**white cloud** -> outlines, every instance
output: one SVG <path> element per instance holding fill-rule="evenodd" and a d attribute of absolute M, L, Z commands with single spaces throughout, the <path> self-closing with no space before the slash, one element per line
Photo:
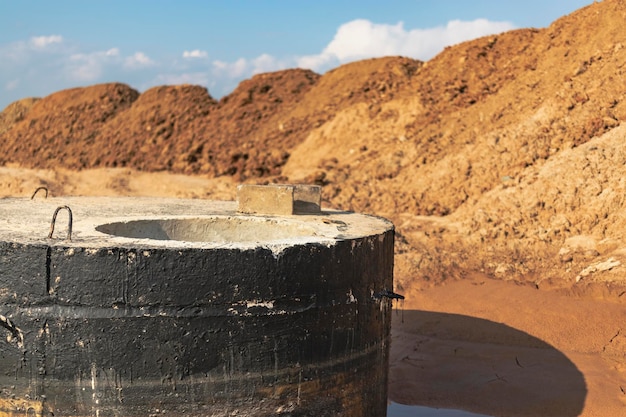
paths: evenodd
<path fill-rule="evenodd" d="M 105 51 L 99 51 L 88 53 L 79 53 L 70 55 L 67 65 L 67 69 L 68 73 L 72 79 L 82 82 L 94 82 L 102 76 L 106 66 L 119 62 L 119 48 L 112 48 Z"/>
<path fill-rule="evenodd" d="M 133 71 L 142 70 L 157 64 L 143 52 L 137 52 L 132 55 L 123 58 L 118 48 L 111 48 L 104 51 L 98 51 L 87 53 L 77 53 L 69 56 L 65 69 L 70 79 L 82 82 L 95 82 L 108 75 L 119 72 L 120 69 L 133 70 Z"/>
<path fill-rule="evenodd" d="M 64 44 L 63 36 L 57 35 L 52 35 L 48 36 L 40 36 L 32 37 L 26 40 L 20 40 L 8 44 L 0 45 L 0 67 L 13 67 L 16 65 L 23 65 L 39 55 L 43 53 L 49 56 L 55 54 L 67 52 L 70 48 Z"/>
<path fill-rule="evenodd" d="M 143 68 L 155 65 L 155 62 L 142 52 L 136 52 L 136 53 L 126 58 L 124 62 L 124 67 L 131 69 L 136 69 Z"/>
<path fill-rule="evenodd" d="M 206 86 L 209 82 L 209 74 L 205 72 L 196 72 L 192 73 L 172 74 L 158 74 L 151 85 L 160 85 L 164 84 L 169 85 L 175 85 L 186 84 L 201 85 Z"/>
<path fill-rule="evenodd" d="M 206 51 L 202 51 L 197 49 L 190 51 L 184 51 L 183 54 L 183 58 L 187 59 L 200 58 L 206 58 L 208 57 L 208 53 Z"/>
<path fill-rule="evenodd" d="M 213 68 L 213 72 L 214 76 L 219 77 L 223 77 L 229 79 L 233 79 L 242 77 L 246 74 L 251 74 L 252 72 L 251 67 L 248 61 L 244 58 L 240 58 L 236 61 L 231 63 L 223 61 L 217 60 L 212 62 Z"/>
<path fill-rule="evenodd" d="M 471 21 L 450 21 L 446 25 L 430 28 L 406 28 L 402 22 L 391 24 L 381 24 L 361 19 L 348 22 L 338 27 L 332 40 L 316 54 L 305 56 L 275 56 L 267 54 L 258 54 L 254 57 L 243 57 L 231 61 L 209 58 L 209 54 L 203 49 L 186 50 L 173 61 L 166 61 L 142 52 L 126 55 L 117 48 L 97 50 L 89 49 L 78 40 L 66 39 L 60 35 L 36 36 L 5 44 L 0 44 L 0 88 L 4 90 L 0 97 L 0 105 L 27 96 L 41 96 L 65 88 L 107 81 L 122 81 L 140 89 L 162 84 L 195 84 L 209 86 L 215 98 L 230 93 L 237 83 L 256 74 L 295 67 L 310 68 L 320 73 L 341 64 L 356 60 L 389 55 L 401 55 L 423 60 L 428 60 L 447 46 L 478 37 L 513 29 L 513 24 L 506 22 L 494 22 L 483 19 Z"/>
<path fill-rule="evenodd" d="M 325 68 L 328 68 L 335 65 L 339 63 L 336 57 L 329 54 L 322 53 L 317 55 L 311 55 L 298 57 L 296 61 L 298 67 L 303 68 L 311 69 L 315 71 L 319 71 Z"/>
<path fill-rule="evenodd" d="M 230 66 L 230 70 L 228 76 L 231 78 L 237 78 L 245 75 L 245 74 L 248 70 L 249 65 L 247 60 L 243 58 L 240 58 Z"/>
<path fill-rule="evenodd" d="M 428 60 L 447 46 L 486 35 L 503 32 L 513 29 L 514 25 L 508 22 L 492 22 L 485 19 L 479 19 L 472 21 L 462 21 L 458 20 L 450 21 L 447 25 L 426 29 L 405 29 L 402 21 L 394 25 L 373 23 L 365 18 L 351 21 L 340 26 L 333 39 L 323 50 L 320 54 L 298 57 L 298 66 L 317 70 L 326 69 L 330 66 L 367 58 L 395 55 L 401 55 L 423 60 Z"/>
<path fill-rule="evenodd" d="M 295 66 L 296 64 L 295 59 L 280 60 L 273 56 L 268 54 L 263 54 L 253 59 L 249 60 L 241 58 L 233 62 L 228 62 L 217 60 L 212 62 L 213 72 L 214 77 L 230 79 L 239 79 L 256 74 L 275 71 Z"/>
<path fill-rule="evenodd" d="M 500 33 L 514 29 L 515 27 L 511 22 L 495 22 L 484 19 L 478 19 L 471 21 L 467 21 L 455 20 L 448 22 L 445 28 L 434 28 L 424 33 L 432 39 L 437 36 L 441 36 L 441 40 L 439 44 L 432 42 L 429 57 L 440 51 L 446 46 L 457 44 L 465 41 L 478 38 L 484 36 Z"/>
<path fill-rule="evenodd" d="M 39 36 L 31 37 L 30 42 L 31 46 L 32 46 L 36 49 L 43 49 L 50 45 L 54 44 L 58 44 L 63 42 L 63 37 L 59 35 L 52 35 L 48 36 Z"/>
<path fill-rule="evenodd" d="M 293 64 L 288 62 L 279 60 L 272 56 L 268 54 L 263 54 L 252 60 L 252 72 L 255 74 L 274 71 L 284 69 Z"/>
<path fill-rule="evenodd" d="M 106 51 L 105 50 L 105 55 L 108 56 L 117 56 L 121 53 L 120 52 L 118 48 L 112 48 Z"/>
<path fill-rule="evenodd" d="M 328 46 L 324 49 L 323 54 L 333 55 L 343 62 L 364 57 L 392 55 L 404 48 L 407 39 L 410 35 L 410 32 L 405 31 L 402 22 L 395 25 L 380 24 L 376 24 L 366 20 L 355 20 L 340 26 L 334 38 Z"/>

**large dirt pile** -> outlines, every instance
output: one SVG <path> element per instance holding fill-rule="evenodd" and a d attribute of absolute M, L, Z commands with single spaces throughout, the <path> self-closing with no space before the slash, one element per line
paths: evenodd
<path fill-rule="evenodd" d="M 75 88 L 51 95 L 33 104 L 18 121 L 14 122 L 2 136 L 1 141 L 0 163 L 16 162 L 27 167 L 58 167 L 81 168 L 88 167 L 92 156 L 88 152 L 95 150 L 99 153 L 108 143 L 98 143 L 98 132 L 120 112 L 130 107 L 139 95 L 137 91 L 123 84 L 116 83 L 84 88 Z M 10 109 L 11 104 L 3 113 Z"/>
<path fill-rule="evenodd" d="M 110 84 L 57 92 L 25 108 L 16 119 L 8 107 L 0 118 L 0 163 L 35 168 L 64 168 L 74 170 L 109 167 L 203 175 L 212 178 L 232 177 L 234 181 L 304 181 L 322 184 L 327 205 L 384 215 L 394 220 L 398 231 L 397 279 L 400 286 L 426 286 L 459 276 L 470 270 L 543 287 L 560 287 L 573 291 L 594 290 L 624 299 L 626 244 L 622 238 L 626 156 L 622 150 L 626 109 L 624 71 L 626 67 L 626 3 L 619 0 L 603 0 L 556 21 L 549 28 L 517 30 L 452 46 L 426 63 L 396 56 L 347 64 L 321 76 L 310 71 L 290 70 L 258 75 L 241 83 L 233 93 L 216 102 L 204 88 L 193 86 L 157 87 L 140 94 L 126 85 Z"/>
<path fill-rule="evenodd" d="M 563 18 L 542 30 L 520 30 L 469 42 L 449 48 L 422 66 L 395 99 L 383 104 L 375 117 L 369 117 L 366 105 L 355 105 L 339 110 L 333 120 L 314 130 L 294 152 L 282 172 L 289 178 L 307 178 L 304 173 L 319 170 L 313 178 L 323 178 L 327 194 L 337 206 L 387 215 L 398 225 L 398 276 L 410 285 L 435 283 L 474 270 L 543 287 L 554 286 L 623 294 L 624 278 L 621 210 L 623 206 L 620 196 L 624 165 L 620 159 L 621 123 L 626 117 L 624 69 L 626 62 L 626 33 L 622 29 L 626 4 L 619 1 L 602 1 Z"/>
<path fill-rule="evenodd" d="M 22 120 L 28 112 L 34 103 L 40 99 L 34 98 L 25 98 L 12 103 L 3 110 L 3 112 L 0 112 L 0 134 L 2 134 L 9 130 L 16 123 Z"/>

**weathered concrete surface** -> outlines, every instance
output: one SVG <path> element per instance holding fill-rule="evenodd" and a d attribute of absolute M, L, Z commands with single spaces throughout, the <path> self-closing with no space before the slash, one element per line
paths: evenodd
<path fill-rule="evenodd" d="M 382 219 L 352 213 L 324 212 L 319 215 L 278 216 L 247 216 L 236 213 L 236 203 L 190 200 L 84 198 L 0 199 L 0 416 L 25 414 L 65 416 L 170 415 L 212 416 L 241 415 L 270 416 L 384 416 L 386 412 L 387 371 L 391 301 L 383 295 L 392 288 L 393 254 L 393 225 Z M 72 241 L 66 239 L 67 212 L 59 212 L 53 238 L 47 238 L 53 210 L 66 204 L 73 213 Z"/>

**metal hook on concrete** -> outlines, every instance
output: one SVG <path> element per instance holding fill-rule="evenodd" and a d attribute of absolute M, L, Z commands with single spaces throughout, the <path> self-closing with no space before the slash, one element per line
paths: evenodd
<path fill-rule="evenodd" d="M 31 197 L 31 200 L 33 200 L 36 195 L 40 190 L 44 190 L 45 192 L 45 198 L 49 197 L 48 196 L 48 191 L 47 187 L 41 186 L 34 191 L 34 192 Z"/>
<path fill-rule="evenodd" d="M 402 295 L 388 290 L 383 290 L 375 295 L 376 298 L 380 298 L 385 297 L 392 299 L 404 300 L 406 298 Z"/>
<path fill-rule="evenodd" d="M 54 230 L 56 219 L 58 212 L 62 209 L 66 209 L 68 212 L 69 217 L 68 226 L 68 234 L 67 239 L 71 241 L 72 227 L 72 213 L 71 209 L 67 206 L 59 206 L 55 211 L 52 218 L 50 230 L 48 237 L 48 238 L 52 238 Z"/>

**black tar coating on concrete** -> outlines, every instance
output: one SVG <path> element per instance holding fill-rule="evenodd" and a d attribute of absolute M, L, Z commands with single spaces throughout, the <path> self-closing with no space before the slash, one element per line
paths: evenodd
<path fill-rule="evenodd" d="M 393 253 L 393 229 L 381 235 L 337 242 L 333 245 L 305 244 L 292 246 L 277 254 L 267 249 L 175 249 L 110 247 L 98 249 L 0 242 L 0 414 L 37 404 L 43 415 L 145 416 L 150 414 L 175 415 L 385 416 L 386 410 L 387 378 L 391 300 L 377 295 L 392 289 Z"/>

